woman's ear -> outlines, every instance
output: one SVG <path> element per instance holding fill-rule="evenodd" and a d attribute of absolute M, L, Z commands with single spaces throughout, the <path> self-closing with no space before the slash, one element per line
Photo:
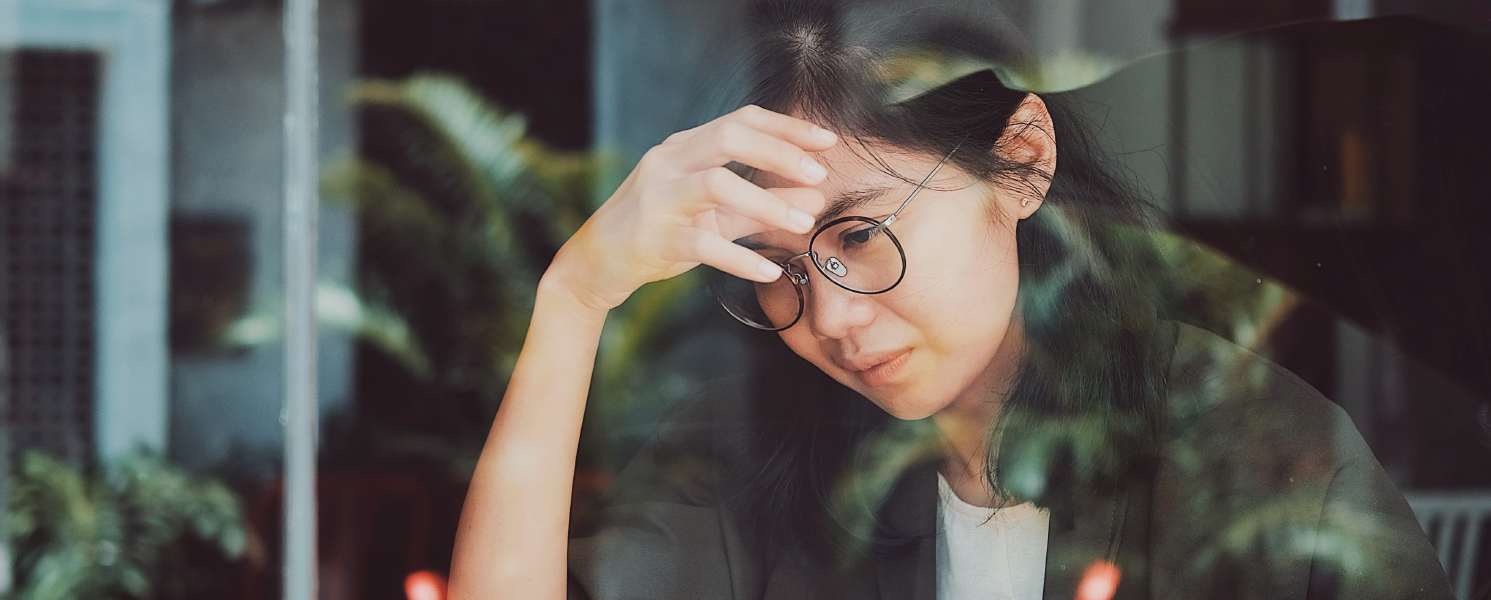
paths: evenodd
<path fill-rule="evenodd" d="M 1017 205 L 1006 207 L 1011 213 L 1022 219 L 1029 217 L 1038 209 L 1048 192 L 1056 164 L 1057 154 L 1054 126 L 1049 112 L 1044 102 L 1038 95 L 1031 93 L 1026 95 L 1011 117 L 1001 138 L 994 147 L 1005 159 L 1034 168 L 1045 176 L 1033 175 L 1025 178 L 1025 185 L 1015 187 L 1011 199 Z"/>

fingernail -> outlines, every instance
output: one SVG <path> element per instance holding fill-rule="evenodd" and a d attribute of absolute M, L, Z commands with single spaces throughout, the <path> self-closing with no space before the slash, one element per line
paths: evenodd
<path fill-rule="evenodd" d="M 812 182 L 816 182 L 820 181 L 826 177 L 827 173 L 826 169 L 815 161 L 810 157 L 804 157 L 801 162 L 801 169 L 804 175 L 809 178 Z"/>
<path fill-rule="evenodd" d="M 808 232 L 815 223 L 815 219 L 811 215 L 794 208 L 789 210 L 789 216 L 791 221 L 796 227 L 799 232 L 804 233 Z"/>
<path fill-rule="evenodd" d="M 811 135 L 814 139 L 823 143 L 830 143 L 835 141 L 837 137 L 833 132 L 820 127 L 814 126 L 811 131 Z"/>
<path fill-rule="evenodd" d="M 776 264 L 768 261 L 764 261 L 759 265 L 759 270 L 765 281 L 773 281 L 782 274 L 782 267 Z"/>

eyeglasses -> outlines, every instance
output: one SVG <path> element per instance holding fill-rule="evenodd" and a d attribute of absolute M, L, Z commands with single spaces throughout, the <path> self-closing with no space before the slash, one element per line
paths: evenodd
<path fill-rule="evenodd" d="M 848 291 L 870 295 L 884 293 L 896 287 L 904 277 L 907 265 L 904 250 L 889 228 L 905 208 L 961 146 L 961 141 L 932 170 L 905 199 L 893 214 L 881 221 L 865 216 L 849 216 L 838 218 L 820 227 L 809 240 L 808 251 L 776 262 L 782 267 L 785 275 L 770 283 L 759 283 L 712 269 L 708 276 L 708 289 L 733 318 L 751 327 L 768 331 L 782 331 L 796 324 L 804 312 L 805 300 L 803 289 L 809 282 L 807 272 L 796 265 L 798 259 L 807 258 L 827 280 Z"/>

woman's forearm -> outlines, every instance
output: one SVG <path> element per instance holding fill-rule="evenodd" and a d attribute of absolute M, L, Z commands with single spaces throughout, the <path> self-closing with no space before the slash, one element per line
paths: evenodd
<path fill-rule="evenodd" d="M 606 310 L 587 306 L 548 273 L 540 284 L 527 336 L 470 485 L 460 521 L 451 568 L 450 599 L 469 600 L 496 598 L 563 599 L 566 592 L 566 551 L 574 465 L 584 409 Z"/>
<path fill-rule="evenodd" d="M 634 170 L 561 248 L 540 284 L 527 337 L 472 480 L 457 535 L 451 574 L 451 599 L 509 598 L 558 600 L 565 597 L 567 534 L 574 466 L 585 403 L 605 315 L 644 284 L 671 278 L 702 264 L 763 284 L 782 277 L 782 266 L 731 240 L 777 228 L 806 235 L 826 200 L 816 187 L 828 174 L 810 155 L 835 145 L 837 136 L 803 120 L 750 105 L 695 128 L 678 134 L 645 153 Z M 735 161 L 785 177 L 787 186 L 769 192 L 723 167 Z"/>

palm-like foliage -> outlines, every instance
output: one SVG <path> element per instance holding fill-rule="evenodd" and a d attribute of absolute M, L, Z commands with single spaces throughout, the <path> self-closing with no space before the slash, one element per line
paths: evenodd
<path fill-rule="evenodd" d="M 195 479 L 153 457 L 135 454 L 111 472 L 86 474 L 34 450 L 26 455 L 19 473 L 12 479 L 5 525 L 7 538 L 15 554 L 15 586 L 10 597 L 17 600 L 172 598 L 198 597 L 220 586 L 209 567 L 213 561 L 221 568 L 244 552 L 247 540 L 242 513 L 236 495 L 213 480 Z"/>
<path fill-rule="evenodd" d="M 325 196 L 354 204 L 361 221 L 357 303 L 362 314 L 379 315 L 381 326 L 351 325 L 390 362 L 400 365 L 403 397 L 376 400 L 411 418 L 401 424 L 387 418 L 378 428 L 400 453 L 423 453 L 448 460 L 456 473 L 469 472 L 521 348 L 538 281 L 553 254 L 597 207 L 596 183 L 609 163 L 600 153 L 555 151 L 527 135 L 523 117 L 502 110 L 456 79 L 438 75 L 418 75 L 402 81 L 367 81 L 354 87 L 351 98 L 363 108 L 371 156 L 332 167 L 324 177 Z M 656 354 L 656 336 L 666 333 L 681 305 L 697 289 L 690 275 L 646 287 L 612 314 L 603 342 L 590 405 L 601 412 L 634 405 L 647 361 Z M 370 387 L 366 378 L 360 391 L 365 396 L 390 392 Z"/>

